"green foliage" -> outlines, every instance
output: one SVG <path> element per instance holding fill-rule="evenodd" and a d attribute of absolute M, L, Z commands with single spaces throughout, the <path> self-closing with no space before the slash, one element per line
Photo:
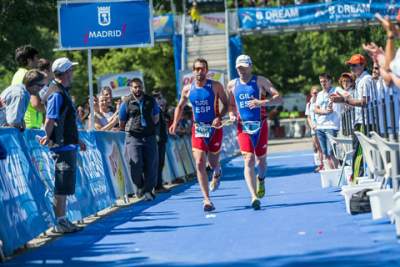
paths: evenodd
<path fill-rule="evenodd" d="M 282 93 L 295 92 L 308 92 L 310 88 L 313 84 L 319 84 L 318 79 L 318 74 L 325 72 L 330 73 L 333 77 L 338 78 L 342 72 L 350 71 L 344 62 L 353 54 L 358 53 L 364 54 L 361 45 L 364 43 L 374 41 L 383 46 L 385 41 L 384 33 L 380 27 L 371 27 L 367 28 L 354 30 L 341 30 L 321 32 L 305 32 L 289 34 L 273 35 L 256 35 L 243 37 L 244 51 L 250 55 L 254 60 L 254 72 L 267 76 L 276 86 Z"/>

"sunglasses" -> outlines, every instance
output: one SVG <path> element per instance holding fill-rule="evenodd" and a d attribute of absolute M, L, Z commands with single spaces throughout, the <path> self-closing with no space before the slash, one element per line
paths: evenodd
<path fill-rule="evenodd" d="M 361 66 L 361 64 L 350 64 L 348 65 L 352 68 Z"/>

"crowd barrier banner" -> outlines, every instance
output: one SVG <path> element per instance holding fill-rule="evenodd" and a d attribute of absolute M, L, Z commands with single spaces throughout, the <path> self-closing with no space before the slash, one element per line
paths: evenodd
<path fill-rule="evenodd" d="M 121 198 L 125 195 L 135 193 L 135 187 L 132 181 L 130 174 L 130 170 L 127 165 L 123 157 L 125 150 L 125 133 L 121 132 L 95 132 L 96 139 L 98 148 L 101 152 L 102 157 L 106 173 L 110 180 L 113 186 L 114 193 L 116 197 Z"/>
<path fill-rule="evenodd" d="M 80 131 L 80 140 L 84 142 L 87 146 L 87 150 L 83 152 L 79 153 L 78 160 L 78 164 L 79 170 L 78 172 L 80 176 L 86 178 L 86 181 L 83 180 L 81 181 L 87 182 L 87 186 L 83 189 L 91 194 L 93 202 L 92 203 L 92 207 L 95 212 L 102 210 L 111 206 L 115 201 L 115 197 L 113 193 L 112 184 L 109 183 L 105 174 L 102 158 L 100 151 L 97 147 L 95 132 L 90 132 Z"/>
<path fill-rule="evenodd" d="M 171 183 L 176 177 L 175 176 L 171 167 L 171 163 L 170 162 L 174 160 L 169 158 L 166 154 L 165 161 L 165 162 L 162 173 L 163 182 Z"/>
<path fill-rule="evenodd" d="M 54 215 L 53 211 L 54 185 L 55 162 L 47 146 L 43 146 L 36 140 L 36 136 L 44 136 L 44 131 L 27 129 L 23 134 L 24 142 L 27 147 L 26 151 L 26 155 L 30 160 L 39 177 L 41 182 L 41 186 L 30 187 L 33 194 L 39 197 L 43 197 L 47 207 L 51 212 L 53 223 Z M 67 198 L 67 215 L 70 220 L 81 220 L 84 216 L 81 211 L 81 204 L 90 204 L 85 201 L 86 197 L 81 196 L 82 190 L 78 189 L 75 195 L 69 196 Z M 81 184 L 80 177 L 77 177 L 77 184 Z M 90 211 L 85 214 L 91 214 Z"/>
<path fill-rule="evenodd" d="M 223 131 L 223 140 L 220 157 L 222 161 L 224 158 L 228 158 L 235 155 L 239 152 L 239 146 L 237 140 L 237 124 L 234 124 L 224 127 Z"/>
<path fill-rule="evenodd" d="M 183 137 L 175 140 L 180 156 L 181 162 L 184 168 L 186 175 L 190 175 L 194 173 L 195 170 L 194 169 L 191 160 L 192 154 L 187 151 L 184 139 L 184 137 Z"/>
<path fill-rule="evenodd" d="M 324 24 L 353 23 L 351 22 L 374 20 L 375 13 L 380 13 L 382 16 L 389 15 L 393 20 L 400 5 L 399 3 L 387 4 L 389 3 L 360 0 L 339 0 L 326 3 L 304 4 L 300 5 L 269 8 L 240 8 L 238 11 L 239 23 L 241 30 L 249 30 L 287 26 L 302 26 Z"/>
<path fill-rule="evenodd" d="M 195 161 L 192 155 L 192 151 L 191 136 L 186 135 L 186 137 L 185 135 L 183 139 L 185 142 L 186 148 L 188 152 L 188 153 L 190 156 L 190 158 L 194 172 L 196 171 L 196 167 L 195 167 L 196 165 Z"/>
<path fill-rule="evenodd" d="M 3 242 L 3 248 L 5 255 L 11 254 L 14 249 L 23 245 L 27 242 L 46 230 L 49 226 L 49 222 L 44 221 L 49 218 L 49 214 L 46 208 L 40 209 L 35 198 L 30 189 L 32 185 L 37 185 L 38 177 L 25 154 L 20 144 L 22 139 L 21 135 L 17 129 L 0 128 L 0 140 L 7 152 L 7 158 L 0 161 L 0 238 Z"/>
<path fill-rule="evenodd" d="M 167 143 L 166 154 L 167 158 L 169 159 L 170 165 L 175 177 L 178 178 L 184 177 L 186 175 L 185 170 L 183 166 L 182 161 L 180 154 L 178 145 L 176 141 L 177 137 L 170 137 Z"/>

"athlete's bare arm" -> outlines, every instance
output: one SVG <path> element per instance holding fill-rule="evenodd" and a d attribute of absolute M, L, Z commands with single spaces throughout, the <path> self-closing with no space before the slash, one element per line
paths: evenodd
<path fill-rule="evenodd" d="M 254 99 L 249 102 L 249 106 L 251 109 L 254 108 L 264 106 L 270 106 L 282 104 L 283 102 L 282 98 L 279 93 L 268 79 L 262 76 L 257 76 L 257 84 L 261 91 L 262 96 L 263 95 L 268 95 L 272 96 L 268 99 Z"/>
<path fill-rule="evenodd" d="M 186 104 L 188 100 L 190 89 L 190 85 L 186 85 L 182 90 L 180 100 L 175 110 L 174 115 L 174 119 L 169 129 L 170 134 L 175 135 L 177 126 L 178 123 L 181 118 L 183 111 L 184 107 Z"/>
<path fill-rule="evenodd" d="M 229 106 L 228 111 L 230 120 L 235 121 L 236 121 L 237 117 L 236 110 L 236 106 L 234 96 L 234 90 L 235 80 L 232 80 L 228 83 L 227 88 L 228 98 Z"/>

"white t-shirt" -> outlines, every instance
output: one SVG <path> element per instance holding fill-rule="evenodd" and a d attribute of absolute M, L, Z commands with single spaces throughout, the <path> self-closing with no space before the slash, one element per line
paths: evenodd
<path fill-rule="evenodd" d="M 323 115 L 317 114 L 317 125 L 316 129 L 333 129 L 338 130 L 340 126 L 340 104 L 332 103 L 332 106 L 333 112 L 329 113 L 330 114 Z M 335 88 L 332 87 L 327 93 L 324 89 L 318 93 L 317 98 L 315 105 L 316 106 L 323 110 L 326 110 L 331 103 L 330 99 L 329 98 L 331 94 L 335 93 Z"/>
<path fill-rule="evenodd" d="M 370 92 L 373 90 L 374 84 L 372 77 L 367 71 L 364 71 L 356 80 L 356 82 L 354 98 L 360 100 L 364 98 L 362 97 L 368 97 Z M 363 120 L 362 119 L 362 108 L 360 107 L 355 107 L 355 124 L 362 124 Z M 370 119 L 371 121 L 371 116 Z"/>

